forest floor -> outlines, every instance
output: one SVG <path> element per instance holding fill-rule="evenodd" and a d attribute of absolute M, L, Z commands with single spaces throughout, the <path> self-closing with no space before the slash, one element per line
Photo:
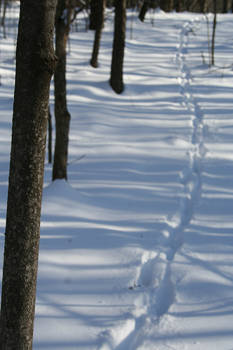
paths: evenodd
<path fill-rule="evenodd" d="M 233 77 L 233 47 L 232 42 L 233 14 L 219 15 L 216 36 L 216 66 L 209 68 L 208 21 L 212 23 L 212 15 L 156 12 L 148 14 L 144 23 L 137 21 L 135 13 L 128 13 L 124 72 L 125 92 L 117 96 L 109 86 L 113 23 L 112 14 L 109 13 L 102 37 L 98 70 L 89 66 L 94 32 L 72 32 L 69 45 L 67 74 L 68 84 L 68 103 L 71 116 L 68 180 L 51 182 L 51 166 L 46 159 L 41 229 L 41 239 L 34 342 L 34 350 L 233 350 Z M 11 29 L 0 42 L 0 131 L 0 209 L 1 257 L 3 250 L 8 177 L 14 80 L 15 21 L 13 17 Z M 53 110 L 53 91 L 51 91 L 51 110 Z"/>

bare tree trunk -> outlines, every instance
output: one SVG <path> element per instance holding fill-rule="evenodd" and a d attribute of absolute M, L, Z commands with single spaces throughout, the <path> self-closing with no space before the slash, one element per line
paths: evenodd
<path fill-rule="evenodd" d="M 172 11 L 174 7 L 174 3 L 173 0 L 161 0 L 160 3 L 160 7 L 163 11 L 168 12 Z"/>
<path fill-rule="evenodd" d="M 3 0 L 0 0 L 0 13 L 1 15 L 2 7 Z"/>
<path fill-rule="evenodd" d="M 101 36 L 102 32 L 102 29 L 104 25 L 104 20 L 105 4 L 105 0 L 99 0 L 98 7 L 98 11 L 96 12 L 97 20 L 96 26 L 95 37 L 93 47 L 92 55 L 90 63 L 92 67 L 97 68 L 98 66 L 98 56 L 100 45 Z"/>
<path fill-rule="evenodd" d="M 66 73 L 66 50 L 69 32 L 71 13 L 67 12 L 66 1 L 64 0 L 58 0 L 55 25 L 56 35 L 55 43 L 56 53 L 58 60 L 54 76 L 55 108 L 56 135 L 52 178 L 53 180 L 60 179 L 67 179 L 68 144 L 69 140 L 69 133 L 70 115 L 67 108 Z M 66 16 L 63 16 L 65 12 Z"/>
<path fill-rule="evenodd" d="M 141 10 L 140 10 L 138 18 L 143 22 L 145 18 L 145 16 L 149 8 L 150 2 L 150 0 L 144 0 L 143 4 L 142 5 Z"/>
<path fill-rule="evenodd" d="M 223 0 L 222 11 L 223 13 L 227 13 L 228 11 L 228 1 L 227 0 Z"/>
<path fill-rule="evenodd" d="M 200 12 L 202 13 L 206 13 L 207 12 L 208 4 L 208 0 L 199 0 Z"/>
<path fill-rule="evenodd" d="M 41 203 L 46 142 L 49 90 L 51 77 L 54 70 L 55 60 L 53 49 L 53 35 L 55 6 L 56 0 L 21 0 L 20 7 L 20 14 L 16 60 L 16 74 L 13 119 L 10 169 L 6 226 L 4 259 L 1 306 L 0 334 L 1 338 L 0 345 L 1 350 L 32 350 L 36 289 Z"/>
<path fill-rule="evenodd" d="M 98 11 L 98 1 L 100 0 L 90 0 L 90 8 L 89 25 L 89 29 L 92 30 L 96 30 L 98 25 L 97 24 L 98 19 L 97 15 Z"/>
<path fill-rule="evenodd" d="M 175 0 L 174 5 L 174 9 L 175 7 L 176 12 L 178 12 L 182 11 L 182 7 L 181 0 Z"/>
<path fill-rule="evenodd" d="M 211 54 L 211 64 L 214 65 L 215 63 L 215 36 L 216 32 L 217 18 L 217 0 L 214 0 L 214 17 L 213 24 L 212 37 Z"/>
<path fill-rule="evenodd" d="M 110 84 L 113 90 L 117 93 L 122 93 L 124 89 L 123 76 L 123 67 L 124 57 L 125 39 L 126 17 L 126 0 L 119 0 L 115 2 L 115 15 L 114 32 L 114 36 L 112 56 L 111 69 Z"/>

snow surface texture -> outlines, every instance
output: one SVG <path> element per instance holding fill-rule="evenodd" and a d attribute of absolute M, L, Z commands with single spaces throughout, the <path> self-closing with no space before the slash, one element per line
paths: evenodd
<path fill-rule="evenodd" d="M 57 181 L 51 184 L 51 166 L 46 164 L 41 230 L 41 240 L 34 342 L 34 350 L 185 350 L 228 350 L 233 349 L 233 217 L 233 127 L 232 48 L 233 14 L 219 15 L 216 42 L 216 60 L 218 67 L 208 68 L 208 31 L 206 18 L 198 14 L 158 12 L 148 14 L 145 23 L 137 21 L 135 13 L 129 13 L 125 63 L 125 92 L 121 95 L 115 95 L 108 85 L 112 40 L 112 14 L 108 16 L 103 35 L 98 70 L 89 66 L 92 47 L 93 32 L 71 33 L 67 72 L 69 96 L 69 108 L 72 116 L 69 155 L 69 182 Z M 0 229 L 4 232 L 8 175 L 14 76 L 14 33 L 12 28 L 7 40 L 1 39 L 0 46 L 1 103 L 0 107 L 1 147 L 0 155 L 1 167 L 0 175 L 1 209 Z"/>

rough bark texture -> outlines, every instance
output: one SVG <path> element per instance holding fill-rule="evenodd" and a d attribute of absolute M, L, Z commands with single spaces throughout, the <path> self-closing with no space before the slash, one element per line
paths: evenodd
<path fill-rule="evenodd" d="M 50 111 L 50 107 L 48 110 L 48 163 L 52 164 L 52 117 Z"/>
<path fill-rule="evenodd" d="M 55 0 L 21 0 L 20 16 L 16 58 L 16 74 L 13 119 L 10 169 L 4 259 L 2 290 L 0 333 L 0 350 L 32 350 L 32 345 L 37 273 L 41 203 L 46 142 L 49 89 L 51 77 L 54 70 L 55 60 L 53 49 L 53 35 L 55 4 Z"/>
<path fill-rule="evenodd" d="M 99 0 L 98 5 L 98 10 L 96 13 L 97 18 L 96 23 L 97 21 L 96 26 L 95 37 L 93 47 L 92 55 L 90 63 L 94 68 L 97 68 L 98 66 L 98 56 L 100 45 L 101 36 L 102 32 L 102 29 L 104 25 L 104 20 L 105 4 L 105 0 Z"/>
<path fill-rule="evenodd" d="M 69 32 L 70 24 L 71 12 L 67 11 L 67 5 L 65 0 L 58 0 L 56 15 L 56 21 L 55 25 L 56 33 L 56 38 L 55 42 L 56 50 L 56 55 L 58 59 L 54 76 L 55 100 L 55 111 L 56 133 L 55 147 L 53 169 L 53 180 L 60 179 L 67 179 L 68 144 L 69 140 L 69 133 L 70 115 L 67 108 L 66 89 L 66 50 Z"/>
<path fill-rule="evenodd" d="M 115 13 L 114 34 L 113 49 L 112 56 L 111 69 L 110 84 L 113 89 L 116 93 L 122 93 L 124 89 L 123 76 L 124 49 L 125 47 L 125 38 L 126 16 L 126 0 L 119 0 L 115 2 Z"/>

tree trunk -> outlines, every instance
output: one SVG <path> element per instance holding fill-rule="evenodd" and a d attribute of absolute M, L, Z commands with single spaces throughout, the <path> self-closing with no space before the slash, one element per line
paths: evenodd
<path fill-rule="evenodd" d="M 175 0 L 174 5 L 174 9 L 175 7 L 176 12 L 180 12 L 182 10 L 181 1 L 182 0 Z"/>
<path fill-rule="evenodd" d="M 160 3 L 160 7 L 163 11 L 168 12 L 172 11 L 174 7 L 174 5 L 173 0 L 161 0 Z"/>
<path fill-rule="evenodd" d="M 126 16 L 126 0 L 119 0 L 115 2 L 115 11 L 114 34 L 113 49 L 112 56 L 111 69 L 110 84 L 113 90 L 117 93 L 122 93 L 124 89 L 123 76 L 124 49 L 125 45 L 125 38 Z"/>
<path fill-rule="evenodd" d="M 143 4 L 142 5 L 141 10 L 140 10 L 138 18 L 143 22 L 145 18 L 145 16 L 149 8 L 150 2 L 150 0 L 144 0 Z"/>
<path fill-rule="evenodd" d="M 102 29 L 104 25 L 104 20 L 105 4 L 105 0 L 99 0 L 98 5 L 98 12 L 96 12 L 97 18 L 96 29 L 95 33 L 95 37 L 93 46 L 92 57 L 90 63 L 92 67 L 97 68 L 98 66 L 98 56 L 100 45 L 101 36 L 102 32 Z"/>
<path fill-rule="evenodd" d="M 97 21 L 98 23 L 98 16 L 97 18 L 98 8 L 99 7 L 98 4 L 99 0 L 90 0 L 90 8 L 89 25 L 89 29 L 92 30 L 96 30 L 98 26 Z"/>
<path fill-rule="evenodd" d="M 217 18 L 217 0 L 214 0 L 214 16 L 213 25 L 212 36 L 211 53 L 211 64 L 214 65 L 215 63 L 215 36 L 216 32 Z"/>
<path fill-rule="evenodd" d="M 227 0 L 223 0 L 222 11 L 223 13 L 227 13 L 228 11 L 228 1 Z"/>
<path fill-rule="evenodd" d="M 56 35 L 55 43 L 56 51 L 56 55 L 58 59 L 54 76 L 55 107 L 56 136 L 55 145 L 53 169 L 53 180 L 60 179 L 67 179 L 68 144 L 69 140 L 69 133 L 70 115 L 67 108 L 66 85 L 66 50 L 69 32 L 71 13 L 67 12 L 66 4 L 65 0 L 58 0 L 55 25 Z M 63 16 L 65 12 L 67 16 Z"/>
<path fill-rule="evenodd" d="M 199 0 L 200 6 L 200 12 L 202 13 L 206 13 L 207 11 L 207 1 L 205 0 Z"/>
<path fill-rule="evenodd" d="M 13 116 L 12 139 L 8 197 L 7 210 L 3 278 L 2 286 L 0 348 L 2 350 L 31 350 L 32 346 L 37 274 L 40 218 L 46 141 L 49 91 L 51 77 L 54 70 L 55 60 L 53 49 L 53 36 L 55 5 L 56 0 L 21 0 L 20 7 L 20 15 L 16 59 L 16 77 Z"/>

